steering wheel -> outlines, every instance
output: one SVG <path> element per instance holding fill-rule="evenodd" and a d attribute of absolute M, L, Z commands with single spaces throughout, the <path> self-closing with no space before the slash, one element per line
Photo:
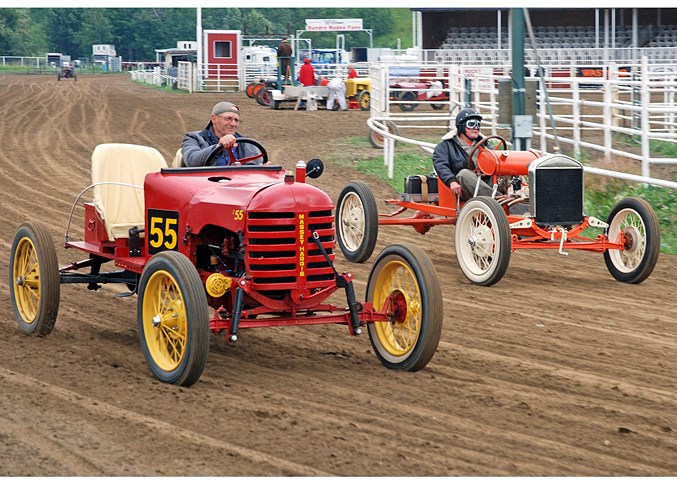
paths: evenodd
<path fill-rule="evenodd" d="M 507 145 L 506 140 L 502 137 L 498 135 L 491 135 L 481 139 L 473 148 L 470 153 L 467 162 L 469 168 L 472 163 L 472 159 L 475 153 L 479 148 L 484 146 L 489 140 L 495 139 L 499 140 L 499 145 L 495 146 L 498 147 L 501 143 L 504 149 L 507 149 Z M 478 168 L 475 168 L 475 173 L 479 172 Z"/>
<path fill-rule="evenodd" d="M 248 162 L 262 157 L 263 160 L 261 164 L 264 164 L 269 161 L 268 158 L 267 152 L 261 143 L 256 140 L 248 138 L 236 138 L 235 142 L 238 144 L 244 143 L 253 145 L 259 150 L 259 154 L 244 157 L 240 159 L 236 159 L 232 147 L 227 149 L 230 162 L 228 166 L 244 164 Z M 225 148 L 218 143 L 205 162 L 205 166 L 212 165 L 214 160 L 220 156 L 224 149 Z"/>

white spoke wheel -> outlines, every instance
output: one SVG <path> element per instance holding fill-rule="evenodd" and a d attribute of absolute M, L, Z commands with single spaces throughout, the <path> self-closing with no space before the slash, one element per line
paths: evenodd
<path fill-rule="evenodd" d="M 416 246 L 391 245 L 385 248 L 376 259 L 368 280 L 366 300 L 372 303 L 376 311 L 385 311 L 391 317 L 389 321 L 371 323 L 368 327 L 371 344 L 379 360 L 390 369 L 417 371 L 426 366 L 432 358 L 439 344 L 443 319 L 443 306 L 441 289 L 436 271 L 432 263 L 425 253 Z"/>
<path fill-rule="evenodd" d="M 378 213 L 375 199 L 368 185 L 361 181 L 352 181 L 345 186 L 338 197 L 335 214 L 335 224 L 338 242 L 342 252 L 349 261 L 359 263 L 366 261 L 373 254 L 378 235 Z"/>
<path fill-rule="evenodd" d="M 209 347 L 210 332 L 209 327 L 209 311 L 204 288 L 197 271 L 188 258 L 178 252 L 166 251 L 155 255 L 147 264 L 140 279 L 137 319 L 141 346 L 148 365 L 154 376 L 163 382 L 186 386 L 190 386 L 198 380 L 205 368 Z"/>
<path fill-rule="evenodd" d="M 656 264 L 660 251 L 660 230 L 656 214 L 648 203 L 638 198 L 626 198 L 613 207 L 607 220 L 609 227 L 607 231 L 608 240 L 612 243 L 624 242 L 624 250 L 611 249 L 604 252 L 605 262 L 610 273 L 618 281 L 634 284 L 640 283 L 650 276 Z"/>
<path fill-rule="evenodd" d="M 500 205 L 491 197 L 476 197 L 467 201 L 460 212 L 456 223 L 455 236 L 456 255 L 462 271 L 468 280 L 474 284 L 489 286 L 499 282 L 508 268 L 511 250 L 511 233 L 508 221 L 504 211 Z"/>
<path fill-rule="evenodd" d="M 25 222 L 20 227 L 15 235 L 11 249 L 9 266 L 11 303 L 18 323 L 23 332 L 43 336 L 50 334 L 56 321 L 60 300 L 60 279 L 56 251 L 50 234 L 42 224 L 35 222 Z"/>

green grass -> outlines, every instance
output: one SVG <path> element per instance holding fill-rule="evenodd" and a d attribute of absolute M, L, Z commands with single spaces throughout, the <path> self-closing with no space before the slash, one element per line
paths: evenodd
<path fill-rule="evenodd" d="M 638 197 L 647 201 L 655 211 L 658 219 L 661 233 L 661 252 L 677 255 L 677 192 L 667 188 L 652 186 L 616 179 L 606 182 L 600 182 L 599 177 L 589 174 L 586 178 L 585 209 L 586 215 L 594 216 L 602 220 L 606 220 L 613 206 L 625 197 Z M 395 157 L 393 180 L 387 177 L 387 169 L 383 163 L 383 157 L 364 158 L 353 162 L 354 166 L 358 171 L 379 177 L 389 184 L 395 193 L 403 192 L 404 177 L 411 175 L 431 173 L 433 169 L 431 156 L 423 151 L 412 148 L 398 148 Z M 364 139 L 354 138 L 353 145 L 365 147 L 364 154 L 374 154 L 374 150 Z M 589 229 L 584 235 L 594 237 L 599 233 L 599 229 Z M 347 162 L 336 161 L 341 165 Z"/>

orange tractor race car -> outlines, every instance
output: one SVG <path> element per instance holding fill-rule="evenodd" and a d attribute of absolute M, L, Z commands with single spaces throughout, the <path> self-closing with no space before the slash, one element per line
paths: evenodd
<path fill-rule="evenodd" d="M 336 221 L 337 239 L 343 253 L 350 262 L 364 262 L 371 256 L 377 240 L 379 225 L 409 225 L 422 235 L 436 225 L 456 225 L 455 240 L 456 257 L 463 273 L 472 284 L 493 285 L 503 277 L 508 267 L 511 253 L 519 249 L 554 249 L 566 255 L 566 250 L 575 249 L 604 253 L 604 260 L 611 275 L 620 282 L 639 283 L 649 277 L 655 266 L 660 252 L 660 230 L 655 212 L 647 202 L 639 198 L 625 198 L 613 207 L 606 221 L 584 214 L 584 171 L 581 163 L 567 156 L 557 154 L 542 156 L 535 151 L 508 151 L 506 142 L 502 137 L 494 135 L 482 139 L 469 156 L 469 161 L 477 150 L 477 171 L 479 175 L 491 176 L 496 189 L 500 182 L 507 191 L 497 198 L 478 196 L 462 202 L 436 176 L 408 177 L 405 182 L 405 192 L 384 203 L 397 207 L 392 213 L 379 213 L 373 194 L 367 185 L 360 181 L 349 182 L 342 190 L 336 204 Z M 485 143 L 495 138 L 502 150 L 483 148 Z M 593 238 L 582 234 L 590 227 L 600 228 L 600 233 Z M 415 212 L 407 218 L 402 215 L 409 210 Z"/>
<path fill-rule="evenodd" d="M 10 294 L 15 317 L 23 333 L 46 337 L 55 326 L 60 300 L 60 284 L 85 284 L 90 291 L 109 283 L 125 286 L 119 297 L 137 296 L 137 324 L 141 346 L 150 371 L 159 381 L 186 386 L 196 383 L 205 368 L 211 334 L 224 334 L 226 342 L 235 343 L 241 330 L 254 327 L 341 324 L 355 337 L 366 327 L 376 356 L 387 368 L 414 371 L 424 368 L 436 351 L 443 319 L 441 291 L 436 272 L 428 257 L 419 248 L 396 245 L 386 247 L 376 260 L 367 279 L 365 302 L 355 298 L 352 272 L 338 272 L 334 265 L 335 232 L 332 201 L 325 192 L 305 182 L 306 176 L 317 177 L 323 172 L 322 161 L 298 162 L 294 173 L 275 165 L 242 165 L 262 156 L 265 163 L 268 155 L 258 141 L 238 138 L 238 142 L 256 145 L 261 153 L 238 161 L 231 152 L 231 166 L 169 167 L 157 149 L 129 144 L 100 144 L 92 154 L 92 183 L 75 199 L 66 229 L 63 247 L 85 254 L 84 258 L 59 267 L 52 239 L 45 225 L 31 220 L 20 225 L 10 250 Z M 82 239 L 70 239 L 70 220 L 81 196 L 91 188 L 95 199 L 84 204 L 84 226 Z M 340 289 L 345 293 L 345 307 L 329 299 Z"/>

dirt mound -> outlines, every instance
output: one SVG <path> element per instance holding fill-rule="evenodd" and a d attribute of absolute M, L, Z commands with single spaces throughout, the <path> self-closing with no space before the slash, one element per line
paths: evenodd
<path fill-rule="evenodd" d="M 391 243 L 417 243 L 432 256 L 443 285 L 445 321 L 439 350 L 428 367 L 417 373 L 392 372 L 379 364 L 365 335 L 354 339 L 341 326 L 246 330 L 235 346 L 213 336 L 207 368 L 200 381 L 189 389 L 159 383 L 148 373 L 136 331 L 136 298 L 116 298 L 117 289 L 106 287 L 93 293 L 82 286 L 64 285 L 56 328 L 47 338 L 26 337 L 15 324 L 6 278 L 0 282 L 0 410 L 0 476 L 124 476 L 147 475 L 267 476 L 271 475 L 430 476 L 677 476 L 677 329 L 674 318 L 676 257 L 662 255 L 652 276 L 640 285 L 624 285 L 609 276 L 601 254 L 574 252 L 568 256 L 546 251 L 515 252 L 504 280 L 489 289 L 470 285 L 457 267 L 451 227 L 441 225 L 422 237 L 409 228 L 381 228 L 377 251 Z M 272 111 L 241 95 L 167 93 L 131 83 L 127 75 L 81 76 L 76 82 L 60 83 L 53 77 L 0 75 L 0 168 L 2 191 L 0 275 L 7 277 L 11 243 L 17 226 L 28 218 L 48 225 L 62 263 L 84 258 L 60 247 L 74 198 L 90 181 L 90 156 L 97 143 L 122 142 L 154 146 L 171 161 L 185 131 L 203 128 L 212 104 L 225 98 L 242 106 L 243 133 L 264 143 L 272 160 L 292 168 L 297 160 L 323 157 L 328 169 L 315 183 L 335 199 L 345 183 L 361 176 L 331 162 L 350 153 L 350 138 L 366 138 L 366 112 Z M 357 293 L 362 296 L 371 264 L 356 265 L 337 258 L 337 268 L 357 274 Z M 378 198 L 392 196 L 385 183 L 368 179 Z M 71 232 L 81 232 L 82 214 L 77 210 Z"/>

